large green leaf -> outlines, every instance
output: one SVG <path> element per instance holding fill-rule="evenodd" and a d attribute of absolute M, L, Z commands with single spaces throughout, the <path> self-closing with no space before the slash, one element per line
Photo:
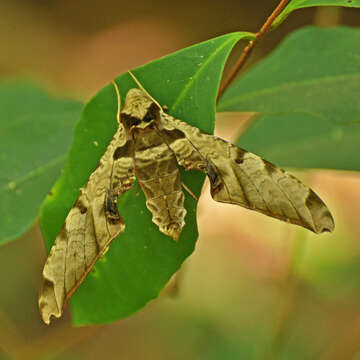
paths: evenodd
<path fill-rule="evenodd" d="M 0 84 L 0 166 L 1 170 L 0 181 L 0 245 L 16 238 L 29 229 L 37 216 L 42 202 L 58 177 L 65 162 L 65 155 L 71 143 L 73 130 L 76 120 L 80 117 L 82 104 L 71 101 L 56 99 L 48 95 L 38 87 L 29 82 L 17 81 L 5 81 Z"/>
<path fill-rule="evenodd" d="M 360 163 L 358 155 L 360 140 L 360 30 L 344 27 L 325 29 L 309 27 L 292 34 L 268 57 L 255 66 L 232 86 L 224 95 L 219 105 L 219 111 L 255 111 L 261 114 L 238 142 L 239 145 L 283 166 L 356 170 L 360 170 Z"/>
<path fill-rule="evenodd" d="M 112 321 L 129 315 L 141 308 L 150 300 L 156 297 L 169 279 L 179 268 L 183 262 L 193 251 L 197 237 L 196 214 L 196 201 L 187 195 L 184 203 L 187 209 L 186 224 L 178 243 L 161 233 L 151 220 L 151 214 L 146 208 L 144 194 L 136 186 L 119 199 L 119 210 L 124 218 L 126 226 L 125 232 L 115 239 L 106 255 L 96 264 L 94 272 L 90 274 L 71 299 L 74 324 L 104 323 Z M 136 69 L 133 72 L 150 94 L 162 104 L 168 106 L 169 113 L 209 132 L 213 131 L 214 123 L 215 101 L 223 66 L 231 49 L 239 39 L 253 37 L 248 33 L 233 33 L 216 38 L 180 51 Z M 48 247 L 52 244 L 60 229 L 69 210 L 78 196 L 79 188 L 83 186 L 104 152 L 116 129 L 116 118 L 117 106 L 114 88 L 111 83 L 100 91 L 86 106 L 81 120 L 76 127 L 75 136 L 63 174 L 42 207 L 41 224 Z M 182 173 L 182 180 L 195 194 L 199 194 L 204 177 L 198 173 Z M 127 73 L 116 79 L 123 97 L 129 89 L 135 86 L 133 81 Z"/>
<path fill-rule="evenodd" d="M 289 14 L 295 10 L 308 7 L 323 6 L 336 6 L 345 7 L 360 8 L 360 0 L 292 0 L 286 7 L 283 11 L 275 20 L 273 24 L 273 28 L 281 24 Z"/>

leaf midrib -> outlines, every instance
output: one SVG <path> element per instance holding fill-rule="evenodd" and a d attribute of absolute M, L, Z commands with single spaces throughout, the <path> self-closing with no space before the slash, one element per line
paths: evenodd
<path fill-rule="evenodd" d="M 331 76 L 321 77 L 309 80 L 305 80 L 294 82 L 290 82 L 284 83 L 276 87 L 266 88 L 248 93 L 245 95 L 241 95 L 237 97 L 231 98 L 233 100 L 225 101 L 219 105 L 219 111 L 225 111 L 229 107 L 264 95 L 270 95 L 283 91 L 296 88 L 297 87 L 301 87 L 320 84 L 327 84 L 338 81 L 347 81 L 350 79 L 360 79 L 360 73 L 354 73 L 352 74 L 336 76 Z"/>
<path fill-rule="evenodd" d="M 324 5 L 308 4 L 305 2 L 308 0 L 304 0 L 300 1 L 296 2 L 298 3 L 290 2 L 285 9 L 279 16 L 275 21 L 275 23 L 278 23 L 282 21 L 289 15 L 294 11 L 297 10 L 304 8 L 312 7 L 325 6 L 335 7 L 336 6 L 343 7 L 347 7 L 354 8 L 358 7 L 358 4 L 351 4 L 353 3 L 343 1 L 342 3 L 338 5 L 334 4 L 322 4 Z"/>
<path fill-rule="evenodd" d="M 195 81 L 201 73 L 207 66 L 220 51 L 236 38 L 240 38 L 243 33 L 237 32 L 239 33 L 234 33 L 231 37 L 214 51 L 206 60 L 203 64 L 194 74 L 192 78 L 190 78 L 183 88 L 183 89 L 179 94 L 175 102 L 171 108 L 171 111 L 175 111 L 175 110 L 179 104 L 186 95 Z M 250 32 L 249 35 L 251 34 Z"/>

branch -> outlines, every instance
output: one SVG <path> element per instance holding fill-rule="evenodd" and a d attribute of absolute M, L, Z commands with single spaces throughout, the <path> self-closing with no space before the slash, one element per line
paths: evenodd
<path fill-rule="evenodd" d="M 234 79 L 240 70 L 244 65 L 246 61 L 252 52 L 256 44 L 260 41 L 264 34 L 270 30 L 272 24 L 276 18 L 283 10 L 289 2 L 291 0 L 281 0 L 276 8 L 268 18 L 261 28 L 256 34 L 256 40 L 251 40 L 248 44 L 244 49 L 240 57 L 233 67 L 230 71 L 220 88 L 218 94 L 217 103 L 221 97 L 230 84 Z"/>

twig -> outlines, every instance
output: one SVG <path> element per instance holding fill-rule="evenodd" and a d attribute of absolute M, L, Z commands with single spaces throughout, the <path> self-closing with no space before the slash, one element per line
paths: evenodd
<path fill-rule="evenodd" d="M 281 0 L 277 7 L 267 19 L 261 28 L 256 34 L 256 40 L 251 40 L 248 44 L 244 49 L 240 57 L 233 67 L 230 71 L 220 88 L 218 94 L 217 103 L 221 97 L 230 84 L 234 79 L 240 70 L 244 65 L 246 61 L 252 52 L 256 44 L 260 41 L 264 34 L 270 30 L 272 24 L 276 18 L 283 10 L 289 2 L 291 0 Z"/>

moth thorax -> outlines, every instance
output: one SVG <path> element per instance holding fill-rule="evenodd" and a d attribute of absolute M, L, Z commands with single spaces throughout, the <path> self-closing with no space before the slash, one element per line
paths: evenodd
<path fill-rule="evenodd" d="M 128 115 L 142 120 L 146 115 L 153 102 L 141 89 L 134 88 L 129 90 L 126 96 L 125 101 L 124 107 L 121 112 Z"/>

